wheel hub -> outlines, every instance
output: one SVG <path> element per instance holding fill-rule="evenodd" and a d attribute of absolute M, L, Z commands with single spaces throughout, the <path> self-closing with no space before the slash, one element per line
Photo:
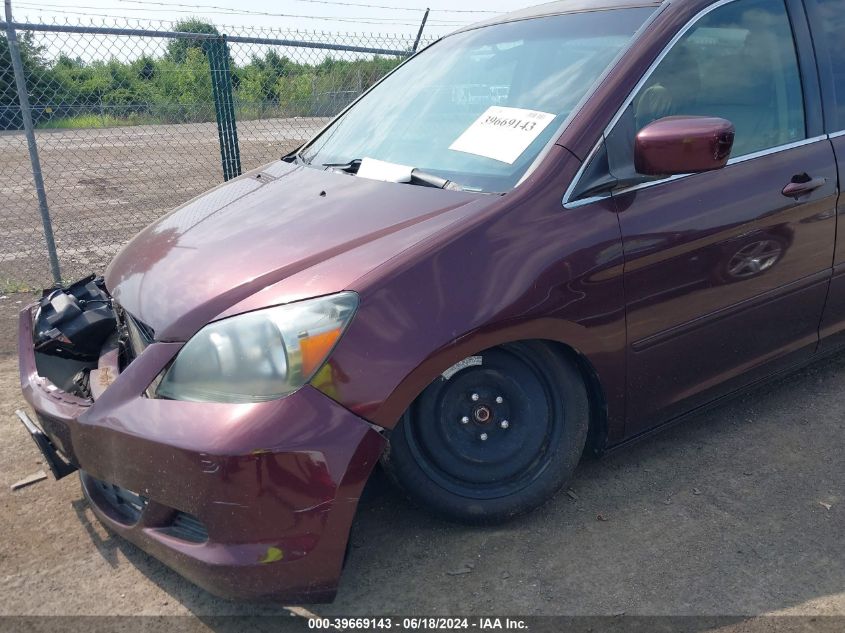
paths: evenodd
<path fill-rule="evenodd" d="M 483 425 L 487 424 L 491 422 L 493 418 L 493 413 L 487 405 L 481 405 L 477 406 L 473 412 L 473 419 L 478 423 Z"/>

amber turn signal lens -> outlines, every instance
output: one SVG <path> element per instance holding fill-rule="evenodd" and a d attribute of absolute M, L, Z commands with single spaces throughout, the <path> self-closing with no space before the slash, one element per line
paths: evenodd
<path fill-rule="evenodd" d="M 339 328 L 311 336 L 306 336 L 300 339 L 300 343 L 302 370 L 303 375 L 310 375 L 315 372 L 328 356 L 332 348 L 340 337 L 343 331 Z"/>

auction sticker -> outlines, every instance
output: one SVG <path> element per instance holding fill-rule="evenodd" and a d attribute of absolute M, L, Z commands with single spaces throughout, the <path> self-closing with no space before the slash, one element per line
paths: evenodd
<path fill-rule="evenodd" d="M 556 114 L 532 110 L 499 106 L 491 106 L 477 119 L 450 145 L 448 149 L 486 157 L 509 164 L 513 163 L 553 120 Z"/>

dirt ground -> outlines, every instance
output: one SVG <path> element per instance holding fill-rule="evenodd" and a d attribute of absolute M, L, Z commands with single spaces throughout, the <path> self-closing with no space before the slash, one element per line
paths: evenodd
<path fill-rule="evenodd" d="M 123 243 L 164 213 L 222 181 L 221 159 L 215 122 L 177 125 L 153 125 L 92 129 L 39 130 L 36 136 L 63 280 L 72 281 L 93 271 L 101 271 Z M 0 132 L 0 258 L 0 292 L 44 285 L 50 278 L 37 197 L 34 190 L 26 140 L 21 132 Z M 242 120 L 238 126 L 242 166 L 245 171 L 277 159 L 309 138 L 328 121 L 321 118 Z"/>
<path fill-rule="evenodd" d="M 656 437 L 599 460 L 589 459 L 579 469 L 569 494 L 563 493 L 537 512 L 501 527 L 471 528 L 447 524 L 408 504 L 386 485 L 377 486 L 376 494 L 360 511 L 352 536 L 352 551 L 335 604 L 308 606 L 315 615 L 385 614 L 750 615 L 772 614 L 845 615 L 845 548 L 842 543 L 845 508 L 842 450 L 845 445 L 844 403 L 845 355 L 831 358 L 692 419 Z M 213 616 L 245 614 L 289 614 L 283 607 L 229 603 L 209 595 L 99 525 L 82 498 L 77 478 L 45 481 L 12 493 L 10 484 L 46 466 L 13 413 L 25 404 L 20 394 L 9 321 L 19 296 L 4 298 L 0 364 L 0 502 L 3 527 L 0 549 L 0 615 L 193 615 L 203 627 L 213 628 Z"/>

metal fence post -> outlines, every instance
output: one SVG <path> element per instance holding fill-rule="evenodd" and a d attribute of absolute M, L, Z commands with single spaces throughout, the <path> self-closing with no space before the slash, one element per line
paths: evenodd
<path fill-rule="evenodd" d="M 430 9 L 426 8 L 425 12 L 423 17 L 415 40 L 413 46 L 412 53 L 416 53 L 419 43 L 421 39 L 426 22 L 429 15 Z"/>
<path fill-rule="evenodd" d="M 223 77 L 224 81 L 223 86 L 224 103 L 229 123 L 229 129 L 231 149 L 230 166 L 230 173 L 233 178 L 242 174 L 242 170 L 236 116 L 234 102 L 233 87 L 233 76 L 230 67 L 230 57 L 227 36 L 223 34 L 221 45 L 221 55 L 224 72 Z"/>
<path fill-rule="evenodd" d="M 6 33 L 12 62 L 21 114 L 28 146 L 34 182 L 38 200 L 43 229 L 53 281 L 57 284 L 61 284 L 61 274 L 43 178 L 34 129 L 22 59 L 12 14 L 11 0 L 5 0 Z"/>
<path fill-rule="evenodd" d="M 229 50 L 225 35 L 207 41 L 207 48 L 211 77 L 212 88 L 219 139 L 224 180 L 228 180 L 241 174 L 241 163 L 234 104 L 232 81 L 232 76 L 229 64 Z"/>

